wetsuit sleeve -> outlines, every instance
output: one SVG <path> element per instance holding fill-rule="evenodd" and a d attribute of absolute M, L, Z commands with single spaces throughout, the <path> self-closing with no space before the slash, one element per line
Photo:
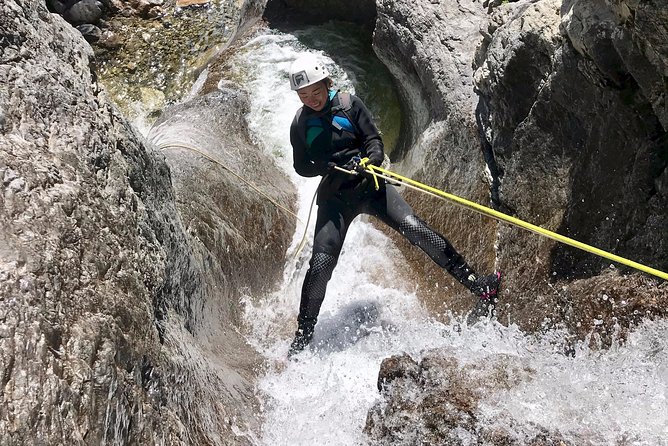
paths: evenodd
<path fill-rule="evenodd" d="M 353 116 L 356 122 L 356 127 L 361 137 L 362 141 L 363 156 L 368 157 L 371 164 L 380 166 L 384 159 L 384 146 L 378 130 L 373 120 L 369 111 L 361 100 L 355 96 L 351 94 Z"/>
<path fill-rule="evenodd" d="M 292 123 L 290 130 L 290 140 L 293 150 L 293 165 L 296 172 L 301 176 L 308 177 L 312 177 L 326 174 L 326 166 L 316 164 L 306 158 L 306 148 L 304 120 L 300 119 L 301 113 L 301 109 L 296 115 Z"/>

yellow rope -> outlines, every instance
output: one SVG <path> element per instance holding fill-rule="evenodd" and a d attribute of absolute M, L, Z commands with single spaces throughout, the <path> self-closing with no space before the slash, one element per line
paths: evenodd
<path fill-rule="evenodd" d="M 412 189 L 445 199 L 463 207 L 473 210 L 477 212 L 528 230 L 538 234 L 585 251 L 663 279 L 668 281 L 668 273 L 655 269 L 586 244 L 543 228 L 479 204 L 429 186 L 385 169 L 374 166 L 367 166 L 367 172 L 385 179 L 391 182 L 399 182 Z"/>
<path fill-rule="evenodd" d="M 366 171 L 372 175 L 376 184 L 379 177 L 391 182 L 398 182 L 412 189 L 437 197 L 445 199 L 463 207 L 473 210 L 479 213 L 511 224 L 549 238 L 610 260 L 622 264 L 663 279 L 668 281 L 668 273 L 644 265 L 578 241 L 487 207 L 432 187 L 377 166 L 365 165 Z M 278 203 L 272 198 L 229 168 L 223 163 L 200 150 L 192 146 L 184 144 L 167 144 L 157 147 L 161 150 L 169 148 L 180 148 L 190 150 L 219 165 L 264 197 L 278 208 L 295 218 L 298 222 L 303 223 L 296 214 Z M 306 230 L 294 256 L 298 255 L 306 241 Z M 336 167 L 336 169 L 350 174 L 356 174 L 356 172 Z M 310 222 L 313 203 L 312 201 L 308 218 Z"/>
<path fill-rule="evenodd" d="M 179 148 L 189 150 L 197 153 L 209 160 L 221 166 L 222 167 L 234 176 L 243 182 L 256 192 L 265 198 L 275 206 L 293 217 L 301 223 L 303 223 L 296 214 L 279 204 L 271 197 L 259 189 L 253 184 L 245 179 L 228 167 L 225 164 L 214 158 L 197 148 L 186 144 L 182 144 L 167 144 L 159 146 L 158 149 L 162 150 L 170 148 Z"/>

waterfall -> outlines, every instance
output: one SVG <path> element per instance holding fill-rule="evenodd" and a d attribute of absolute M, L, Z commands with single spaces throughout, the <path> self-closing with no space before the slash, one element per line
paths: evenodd
<path fill-rule="evenodd" d="M 301 285 L 308 265 L 310 244 L 295 259 L 291 257 L 285 266 L 284 279 L 278 290 L 262 300 L 247 298 L 245 318 L 252 331 L 248 340 L 273 364 L 257 384 L 263 404 L 264 426 L 260 441 L 261 445 L 366 444 L 364 425 L 368 410 L 381 398 L 375 385 L 382 359 L 404 352 L 418 359 L 428 349 L 446 348 L 452 350 L 462 364 L 476 365 L 491 355 L 509 355 L 531 366 L 531 379 L 485 399 L 482 408 L 486 423 L 508 427 L 516 419 L 523 426 L 515 428 L 520 439 L 532 425 L 537 433 L 541 426 L 555 431 L 574 442 L 584 438 L 590 444 L 664 444 L 668 434 L 666 389 L 668 384 L 668 325 L 665 321 L 645 322 L 623 343 L 607 350 L 590 349 L 587 343 L 577 344 L 574 356 L 565 355 L 561 347 L 565 334 L 557 330 L 535 336 L 522 333 L 516 326 L 490 322 L 468 327 L 455 318 L 447 325 L 433 320 L 418 300 L 399 249 L 363 215 L 352 224 L 338 265 L 329 285 L 311 348 L 300 355 L 297 362 L 283 361 L 296 324 Z M 254 137 L 288 174 L 299 190 L 299 216 L 305 223 L 318 180 L 298 177 L 292 169 L 289 127 L 300 101 L 289 88 L 286 75 L 291 62 L 308 49 L 298 36 L 265 30 L 249 42 L 234 56 L 233 65 L 244 88 L 251 94 L 251 111 L 247 118 Z M 353 92 L 360 73 L 348 72 L 323 53 L 338 88 Z M 305 230 L 310 243 L 314 220 L 307 229 L 299 223 L 288 255 L 293 256 Z M 511 292 L 501 298 L 512 299 Z"/>

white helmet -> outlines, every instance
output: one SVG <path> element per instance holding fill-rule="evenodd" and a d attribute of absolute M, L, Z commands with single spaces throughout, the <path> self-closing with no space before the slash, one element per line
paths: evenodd
<path fill-rule="evenodd" d="M 292 90 L 297 90 L 316 83 L 328 77 L 329 73 L 323 63 L 314 55 L 310 54 L 301 56 L 293 62 L 290 68 L 289 77 Z"/>

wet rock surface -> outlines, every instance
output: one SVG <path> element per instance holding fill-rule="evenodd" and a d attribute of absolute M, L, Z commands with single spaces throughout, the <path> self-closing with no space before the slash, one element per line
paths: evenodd
<path fill-rule="evenodd" d="M 177 101 L 188 92 L 205 64 L 233 36 L 243 10 L 257 2 L 228 0 L 217 2 L 181 2 L 174 0 L 84 0 L 64 2 L 57 0 L 47 0 L 49 11 L 59 14 L 76 28 L 91 45 L 95 55 L 95 63 L 102 82 L 124 114 L 134 119 L 143 113 L 137 110 L 144 98 L 142 88 L 160 92 L 165 97 L 161 106 Z M 151 116 L 147 121 L 152 122 L 156 116 Z"/>
<path fill-rule="evenodd" d="M 498 424 L 486 414 L 483 407 L 487 398 L 493 397 L 495 391 L 511 389 L 533 378 L 534 372 L 526 361 L 511 355 L 491 355 L 478 364 L 463 364 L 457 359 L 456 352 L 445 349 L 431 351 L 418 362 L 406 355 L 388 358 L 381 363 L 380 375 L 387 377 L 381 390 L 382 400 L 370 410 L 366 422 L 365 429 L 371 444 L 384 445 L 488 444 L 501 445 L 572 445 L 576 444 L 564 440 L 558 432 L 549 432 L 530 425 L 522 427 L 518 420 L 504 418 L 505 427 Z M 526 431 L 525 438 L 517 438 L 517 431 Z"/>
<path fill-rule="evenodd" d="M 665 61 L 644 33 L 643 14 L 662 14 L 651 2 L 638 8 L 626 2 L 600 3 L 545 1 L 532 4 L 517 3 L 495 16 L 501 25 L 495 30 L 476 75 L 481 97 L 481 120 L 502 179 L 499 191 L 500 205 L 514 215 L 596 247 L 665 271 L 668 266 L 666 255 L 668 216 L 668 196 L 658 191 L 656 185 L 666 173 L 668 149 L 665 128 L 656 103 L 666 103 L 652 81 L 665 69 Z M 624 268 L 606 273 L 611 261 L 504 225 L 499 232 L 499 263 L 504 267 L 513 298 L 506 310 L 527 329 L 536 329 L 535 321 L 549 315 L 538 308 L 553 308 L 552 321 L 563 319 L 570 329 L 582 335 L 592 328 L 585 315 L 594 313 L 592 295 L 570 291 L 572 286 L 582 291 L 582 281 L 591 280 L 590 293 L 601 295 L 611 288 L 638 287 L 633 294 L 649 305 L 640 313 L 665 317 L 666 307 L 649 303 L 659 296 L 666 296 L 665 282 L 661 285 L 635 270 Z M 541 262 L 521 261 L 533 256 Z M 629 15 L 637 10 L 634 21 Z M 597 293 L 593 284 L 601 287 Z"/>
<path fill-rule="evenodd" d="M 666 66 L 666 45 L 655 38 L 665 34 L 665 12 L 657 2 L 600 2 L 558 1 L 480 2 L 462 0 L 433 2 L 378 2 L 379 13 L 374 46 L 398 78 L 411 114 L 412 145 L 396 169 L 412 173 L 419 180 L 592 245 L 666 271 L 667 199 L 664 187 L 668 157 L 665 128 L 665 88 L 660 87 Z M 650 275 L 632 270 L 511 226 L 488 223 L 448 205 L 434 209 L 434 202 L 408 195 L 416 210 L 443 231 L 477 268 L 499 267 L 505 274 L 497 318 L 517 324 L 529 333 L 565 326 L 574 341 L 587 339 L 591 348 L 605 348 L 621 340 L 642 320 L 667 317 L 668 284 Z M 524 438 L 488 425 L 477 408 L 490 395 L 483 386 L 490 384 L 491 394 L 509 384 L 476 377 L 477 370 L 469 369 L 446 351 L 428 352 L 419 364 L 406 356 L 385 360 L 378 379 L 384 400 L 370 411 L 365 430 L 376 444 L 460 444 L 485 442 L 491 444 L 571 444 L 558 434 L 533 425 L 516 429 L 534 433 Z M 425 260 L 405 246 L 417 275 L 428 278 L 419 284 L 435 312 L 466 307 L 456 302 L 459 288 L 438 278 L 439 271 L 424 266 Z M 497 361 L 498 371 L 508 376 L 516 365 Z M 446 30 L 471 24 L 471 32 L 448 35 Z M 424 370 L 423 362 L 434 363 L 437 379 Z M 576 354 L 564 338 L 563 353 Z M 490 374 L 487 362 L 474 365 Z M 520 381 L 532 378 L 530 373 L 522 373 Z M 455 55 L 463 60 L 459 65 L 451 59 Z"/>
<path fill-rule="evenodd" d="M 245 118 L 250 109 L 246 95 L 230 88 L 224 88 L 165 109 L 152 128 L 148 136 L 153 145 L 164 154 L 169 165 L 176 194 L 177 206 L 183 219 L 188 222 L 188 233 L 205 258 L 202 262 L 215 272 L 224 271 L 224 275 L 212 274 L 206 281 L 213 295 L 215 290 L 238 298 L 239 289 L 249 295 L 260 296 L 274 288 L 275 281 L 267 278 L 278 278 L 283 273 L 283 263 L 276 254 L 286 252 L 287 246 L 285 235 L 293 233 L 296 222 L 294 214 L 295 189 L 286 176 L 279 171 L 272 159 L 257 150 L 249 150 L 253 145 L 250 139 Z M 225 314 L 222 320 L 229 320 L 240 326 L 239 314 Z M 240 265 L 266 265 L 261 268 L 240 267 Z"/>
<path fill-rule="evenodd" d="M 666 141 L 662 112 L 665 102 L 658 80 L 665 69 L 665 47 L 652 36 L 665 31 L 656 19 L 664 14 L 653 1 L 641 6 L 632 2 L 590 3 L 552 1 L 524 2 L 483 2 L 462 0 L 434 2 L 378 2 L 378 18 L 374 44 L 378 54 L 394 72 L 409 109 L 412 145 L 398 161 L 396 169 L 426 183 L 589 244 L 664 270 L 668 268 L 665 256 L 667 210 L 662 185 L 666 170 Z M 529 331 L 540 328 L 536 321 L 565 322 L 581 336 L 592 328 L 585 313 L 574 313 L 571 300 L 560 296 L 563 287 L 569 288 L 573 281 L 602 274 L 612 262 L 449 204 L 440 205 L 431 197 L 406 194 L 420 215 L 447 236 L 475 269 L 484 272 L 496 267 L 505 273 L 500 319 L 509 316 Z M 423 254 L 400 241 L 421 280 L 419 287 L 435 312 L 465 311 L 472 303 L 468 293 L 425 260 Z M 613 287 L 637 281 L 624 275 L 638 272 L 619 267 L 595 282 Z M 641 292 L 647 301 L 667 290 L 650 278 Z M 661 317 L 666 312 L 649 304 L 648 313 Z M 582 309 L 591 296 L 578 296 L 583 300 Z"/>
<path fill-rule="evenodd" d="M 485 26 L 487 18 L 486 10 L 481 3 L 470 0 L 431 2 L 378 1 L 378 18 L 374 38 L 374 49 L 395 76 L 408 116 L 405 145 L 393 157 L 393 169 L 421 182 L 482 204 L 490 205 L 490 183 L 498 180 L 486 173 L 486 156 L 481 143 L 475 109 L 478 98 L 475 92 L 472 62 L 477 48 L 483 38 L 480 29 Z M 494 246 L 497 223 L 478 214 L 413 191 L 407 191 L 405 195 L 418 215 L 447 238 L 477 271 L 488 274 L 494 267 L 495 257 Z M 472 295 L 441 269 L 428 260 L 423 253 L 399 237 L 394 237 L 412 266 L 411 279 L 434 313 L 465 312 L 474 304 Z"/>
<path fill-rule="evenodd" d="M 205 225 L 209 216 L 217 216 L 216 224 L 239 221 L 237 216 L 225 212 L 226 188 L 216 188 L 217 182 L 231 186 L 226 173 L 211 169 L 198 176 L 210 182 L 218 200 L 199 210 L 183 195 L 188 189 L 173 189 L 173 178 L 164 154 L 151 148 L 110 102 L 91 70 L 95 56 L 78 31 L 39 2 L 8 2 L 0 3 L 0 28 L 4 31 L 0 51 L 0 272 L 0 413 L 0 435 L 3 445 L 50 444 L 251 444 L 250 436 L 260 428 L 252 382 L 260 360 L 240 335 L 238 295 L 220 287 L 230 282 L 248 289 L 267 288 L 277 267 L 262 268 L 283 256 L 287 233 L 273 232 L 273 238 L 251 237 L 248 230 L 265 230 L 263 219 L 254 217 L 254 226 L 217 234 Z M 218 124 L 229 118 L 236 131 L 235 149 L 252 153 L 232 113 L 221 113 Z M 253 193 L 238 188 L 234 198 L 264 209 Z M 265 280 L 235 272 L 251 261 Z M 243 110 L 243 101 L 229 98 L 234 110 Z M 285 226 L 285 216 L 273 214 L 280 225 Z M 288 199 L 286 188 L 275 199 Z M 186 156 L 180 166 L 188 169 Z"/>

